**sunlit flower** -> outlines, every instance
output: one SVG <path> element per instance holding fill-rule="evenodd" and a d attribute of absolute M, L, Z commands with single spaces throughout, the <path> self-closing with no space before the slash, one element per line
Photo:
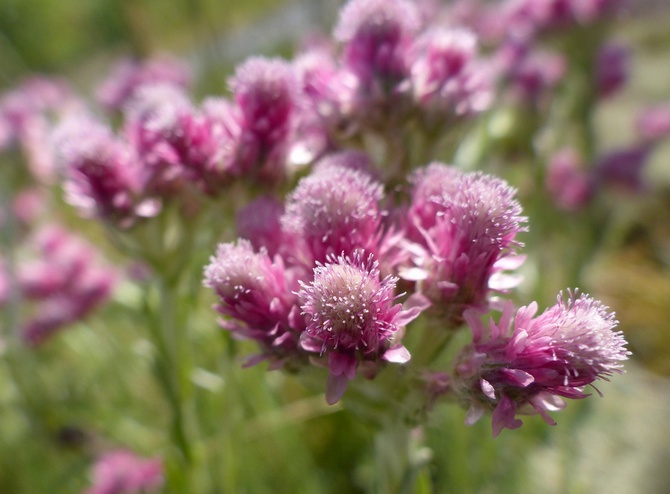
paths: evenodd
<path fill-rule="evenodd" d="M 298 334 L 304 325 L 296 304 L 297 300 L 293 290 L 297 285 L 279 257 L 271 260 L 263 247 L 257 253 L 248 240 L 241 239 L 234 243 L 223 243 L 218 246 L 216 255 L 211 258 L 210 264 L 205 267 L 204 286 L 212 288 L 218 297 L 217 310 L 227 318 L 220 321 L 223 328 L 232 332 L 236 337 L 255 340 L 260 344 L 262 353 L 249 362 L 254 363 L 266 358 L 280 359 L 296 350 Z"/>
<path fill-rule="evenodd" d="M 493 410 L 493 435 L 497 436 L 504 428 L 514 429 L 522 425 L 516 414 L 539 413 L 548 424 L 555 425 L 555 420 L 547 413 L 564 407 L 563 398 L 579 399 L 588 396 L 583 389 L 598 379 L 606 379 L 614 373 L 622 373 L 622 361 L 627 359 L 629 354 L 622 332 L 615 332 L 616 321 L 612 312 L 600 302 L 584 294 L 571 293 L 566 297 L 560 293 L 556 304 L 535 318 L 537 303 L 518 309 L 515 316 L 512 302 L 506 304 L 499 322 L 490 321 L 488 327 L 481 322 L 481 314 L 469 309 L 464 315 L 473 333 L 473 344 L 461 351 L 455 371 L 454 388 L 461 398 L 471 406 L 467 421 L 472 424 L 487 410 Z"/>
<path fill-rule="evenodd" d="M 349 381 L 355 378 L 357 368 L 360 362 L 369 363 L 368 370 L 383 361 L 405 363 L 410 359 L 409 352 L 396 339 L 403 327 L 416 317 L 421 311 L 417 308 L 403 310 L 402 304 L 394 304 L 396 297 L 395 289 L 397 278 L 390 276 L 381 279 L 378 264 L 371 255 L 367 256 L 361 251 L 356 251 L 352 257 L 331 257 L 326 264 L 318 264 L 314 271 L 314 280 L 309 283 L 301 282 L 301 289 L 298 294 L 303 312 L 308 318 L 307 328 L 300 337 L 301 348 L 328 358 L 329 374 L 325 399 L 330 404 L 337 402 L 343 394 Z"/>
<path fill-rule="evenodd" d="M 515 198 L 516 190 L 501 179 L 481 173 L 464 173 L 440 163 L 435 163 L 413 174 L 414 187 L 409 212 L 408 238 L 413 242 L 407 246 L 414 260 L 410 268 L 401 270 L 400 277 L 417 283 L 417 289 L 432 301 L 434 310 L 440 310 L 445 317 L 445 324 L 461 323 L 463 310 L 468 307 L 483 307 L 487 305 L 490 290 L 505 291 L 518 282 L 518 278 L 502 276 L 501 270 L 517 267 L 523 260 L 514 253 L 520 244 L 515 235 L 525 230 L 526 217 L 521 216 L 521 206 Z"/>
<path fill-rule="evenodd" d="M 293 234 L 304 240 L 310 258 L 314 261 L 325 262 L 328 256 L 341 254 L 350 255 L 357 249 L 364 249 L 369 252 L 379 252 L 380 248 L 382 212 L 379 203 L 383 197 L 383 189 L 381 184 L 370 177 L 367 173 L 335 164 L 318 166 L 313 173 L 299 182 L 296 188 L 287 198 L 285 214 L 282 219 L 283 228 L 288 233 Z"/>

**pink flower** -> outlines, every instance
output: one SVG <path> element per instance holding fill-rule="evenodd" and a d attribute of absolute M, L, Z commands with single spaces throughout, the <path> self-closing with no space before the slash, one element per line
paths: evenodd
<path fill-rule="evenodd" d="M 618 43 L 607 43 L 601 47 L 596 57 L 595 76 L 595 85 L 597 93 L 600 97 L 605 98 L 609 97 L 615 94 L 624 86 L 628 79 L 629 67 L 629 51 L 626 46 Z"/>
<path fill-rule="evenodd" d="M 272 257 L 280 251 L 283 244 L 290 242 L 290 239 L 285 239 L 281 227 L 281 217 L 284 212 L 283 204 L 273 197 L 263 196 L 248 204 L 239 210 L 236 216 L 236 223 L 238 236 L 245 239 L 249 240 L 255 250 L 266 248 L 270 257 Z"/>
<path fill-rule="evenodd" d="M 411 242 L 407 246 L 414 263 L 399 272 L 402 278 L 417 282 L 417 289 L 432 301 L 435 309 L 439 309 L 451 324 L 461 323 L 463 310 L 468 307 L 483 307 L 487 305 L 489 292 L 493 290 L 505 292 L 519 280 L 515 277 L 502 276 L 501 270 L 517 268 L 524 259 L 515 255 L 515 250 L 520 244 L 516 239 L 517 234 L 525 230 L 526 217 L 521 216 L 521 207 L 514 197 L 517 191 L 501 179 L 479 173 L 464 173 L 440 163 L 434 163 L 413 174 L 414 187 L 408 215 L 408 238 Z"/>
<path fill-rule="evenodd" d="M 87 494 L 138 494 L 156 492 L 163 484 L 163 467 L 161 459 L 145 459 L 138 457 L 134 452 L 123 450 L 115 450 L 105 454 L 97 460 L 93 468 L 93 486 L 84 493 Z"/>
<path fill-rule="evenodd" d="M 337 41 L 344 44 L 342 58 L 342 68 L 339 82 L 343 85 L 342 112 L 347 116 L 366 125 L 383 126 L 388 125 L 389 115 L 403 115 L 410 109 L 408 93 L 409 62 L 408 58 L 413 35 L 420 28 L 420 18 L 417 8 L 413 3 L 403 0 L 351 0 L 341 9 L 339 20 L 334 30 L 334 36 Z"/>
<path fill-rule="evenodd" d="M 514 315 L 512 302 L 507 303 L 497 324 L 491 320 L 487 329 L 480 319 L 481 312 L 467 310 L 464 315 L 473 333 L 473 344 L 463 350 L 458 358 L 453 386 L 458 395 L 471 402 L 467 423 L 474 423 L 485 410 L 493 410 L 493 436 L 497 436 L 505 428 L 514 429 L 522 425 L 515 415 L 526 413 L 539 413 L 548 424 L 555 425 L 555 420 L 547 413 L 564 407 L 563 398 L 579 399 L 586 397 L 583 388 L 598 379 L 606 379 L 614 373 L 622 373 L 622 361 L 627 359 L 629 354 L 622 332 L 612 331 L 617 323 L 613 314 L 601 303 L 584 294 L 570 293 L 566 299 L 561 292 L 556 304 L 537 317 L 533 317 L 537 310 L 536 302 L 521 308 Z"/>
<path fill-rule="evenodd" d="M 144 179 L 143 187 L 146 194 L 170 195 L 189 185 L 196 186 L 208 193 L 214 192 L 225 180 L 227 171 L 217 167 L 221 145 L 213 127 L 212 121 L 192 108 L 185 94 L 174 86 L 153 85 L 140 88 L 126 110 L 127 118 L 125 132 L 131 144 L 144 166 Z"/>
<path fill-rule="evenodd" d="M 493 81 L 485 66 L 476 59 L 477 49 L 477 39 L 473 33 L 464 29 L 435 28 L 423 34 L 415 43 L 412 50 L 411 74 L 412 90 L 415 98 L 424 111 L 461 115 L 482 111 L 489 107 L 493 96 Z"/>
<path fill-rule="evenodd" d="M 373 376 L 382 361 L 405 363 L 410 359 L 409 351 L 397 341 L 402 329 L 420 313 L 419 307 L 404 311 L 401 304 L 393 304 L 396 298 L 395 289 L 397 278 L 390 276 L 380 280 L 379 263 L 370 255 L 366 256 L 360 249 L 351 257 L 330 257 L 326 264 L 318 263 L 314 271 L 314 280 L 309 283 L 300 282 L 301 288 L 298 294 L 303 312 L 308 318 L 307 329 L 301 334 L 300 343 L 303 349 L 327 357 L 329 372 L 326 394 L 328 404 L 334 404 L 341 398 L 350 380 L 354 379 L 359 364 L 364 365 L 368 374 Z"/>
<path fill-rule="evenodd" d="M 411 37 L 419 28 L 420 19 L 416 7 L 411 3 L 404 0 L 350 0 L 341 10 L 339 20 L 334 30 L 334 36 L 337 41 L 345 44 L 343 58 L 343 62 L 361 81 L 363 86 L 368 87 L 374 79 L 392 84 L 397 83 L 407 75 L 406 57 Z"/>
<path fill-rule="evenodd" d="M 380 253 L 382 235 L 381 228 L 382 212 L 378 204 L 383 197 L 382 185 L 370 177 L 367 173 L 335 164 L 323 166 L 317 166 L 313 173 L 299 182 L 296 188 L 287 198 L 285 214 L 282 218 L 283 229 L 288 234 L 296 235 L 305 242 L 308 257 L 307 262 L 311 265 L 314 261 L 325 262 L 329 255 L 351 255 L 357 249 L 364 249 L 369 252 Z"/>
<path fill-rule="evenodd" d="M 254 157 L 256 162 L 247 163 L 247 171 L 256 166 L 261 178 L 276 180 L 284 175 L 284 163 L 294 128 L 299 103 L 298 99 L 299 91 L 298 82 L 292 66 L 287 62 L 278 58 L 270 59 L 259 57 L 252 57 L 237 68 L 234 75 L 230 81 L 235 103 L 239 108 L 242 116 L 243 143 L 252 147 L 254 152 L 249 152 L 249 157 Z"/>
<path fill-rule="evenodd" d="M 632 192 L 642 192 L 646 187 L 644 179 L 644 172 L 652 147 L 648 144 L 644 144 L 618 150 L 606 154 L 600 158 L 595 167 L 595 175 L 598 182 L 616 186 L 624 190 Z"/>
<path fill-rule="evenodd" d="M 148 202 L 142 202 L 142 172 L 134 152 L 127 143 L 116 139 L 109 128 L 87 117 L 80 117 L 65 121 L 55 132 L 55 145 L 64 177 L 64 187 L 67 201 L 81 211 L 85 216 L 102 218 L 124 228 L 132 226 L 138 217 L 155 215 L 159 210 Z"/>
<path fill-rule="evenodd" d="M 593 196 L 595 183 L 583 168 L 583 164 L 581 159 L 574 149 L 566 148 L 556 153 L 549 161 L 546 178 L 546 187 L 558 207 L 567 211 L 575 211 L 583 208 Z"/>
<path fill-rule="evenodd" d="M 666 104 L 653 107 L 646 109 L 638 118 L 636 122 L 636 131 L 644 143 L 654 143 L 662 139 L 670 137 L 670 104 Z"/>
<path fill-rule="evenodd" d="M 28 317 L 22 328 L 22 339 L 31 345 L 36 346 L 43 343 L 58 330 L 85 318 L 109 299 L 116 282 L 116 275 L 111 269 L 101 265 L 93 248 L 70 233 L 58 227 L 53 226 L 38 232 L 34 239 L 33 247 L 37 247 L 36 258 L 31 261 L 25 261 L 18 266 L 17 284 L 23 299 L 32 306 Z"/>
<path fill-rule="evenodd" d="M 297 286 L 292 273 L 286 270 L 280 257 L 271 260 L 263 247 L 256 253 L 248 240 L 241 239 L 234 243 L 225 243 L 218 246 L 216 255 L 211 258 L 210 264 L 205 267 L 204 286 L 213 289 L 218 297 L 217 310 L 228 318 L 221 321 L 222 328 L 232 332 L 238 338 L 255 340 L 260 344 L 262 353 L 248 362 L 251 364 L 269 358 L 280 366 L 283 358 L 296 356 L 298 334 L 304 326 L 297 305 L 297 299 L 293 291 Z"/>

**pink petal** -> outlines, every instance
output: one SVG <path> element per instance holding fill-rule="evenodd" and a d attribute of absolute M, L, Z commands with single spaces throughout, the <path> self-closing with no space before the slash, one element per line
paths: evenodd
<path fill-rule="evenodd" d="M 342 375 L 338 375 L 336 376 L 331 373 L 328 377 L 327 381 L 326 390 L 326 401 L 330 406 L 336 403 L 340 400 L 344 393 L 348 384 L 349 380 L 346 376 Z"/>
<path fill-rule="evenodd" d="M 344 354 L 336 352 L 329 353 L 329 367 L 331 375 L 336 376 L 346 376 L 349 381 L 355 377 L 357 360 L 354 355 Z"/>
<path fill-rule="evenodd" d="M 383 354 L 382 359 L 389 362 L 403 364 L 407 362 L 412 358 L 408 350 L 403 345 L 399 345 L 390 348 Z"/>
<path fill-rule="evenodd" d="M 502 431 L 505 428 L 512 430 L 519 428 L 522 424 L 522 420 L 515 419 L 516 409 L 516 403 L 504 394 L 495 409 L 492 416 L 492 433 L 494 438 L 498 436 Z"/>

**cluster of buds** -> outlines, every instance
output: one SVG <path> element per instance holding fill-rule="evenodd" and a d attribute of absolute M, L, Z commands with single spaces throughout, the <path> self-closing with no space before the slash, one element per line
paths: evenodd
<path fill-rule="evenodd" d="M 36 232 L 25 240 L 25 250 L 34 250 L 32 258 L 20 259 L 13 273 L 9 271 L 6 261 L 0 264 L 0 306 L 19 300 L 21 309 L 19 326 L 20 338 L 26 343 L 33 346 L 41 345 L 58 331 L 85 318 L 94 310 L 103 304 L 110 298 L 116 279 L 114 271 L 102 265 L 97 259 L 97 254 L 93 248 L 82 240 L 64 229 L 52 225 Z"/>

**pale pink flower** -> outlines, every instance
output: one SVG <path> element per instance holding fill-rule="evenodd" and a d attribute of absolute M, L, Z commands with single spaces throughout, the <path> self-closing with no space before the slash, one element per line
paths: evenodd
<path fill-rule="evenodd" d="M 412 258 L 413 263 L 400 270 L 400 277 L 417 283 L 417 289 L 432 301 L 434 309 L 442 312 L 446 320 L 455 325 L 461 321 L 463 310 L 468 307 L 485 307 L 489 302 L 488 297 L 491 291 L 504 292 L 519 282 L 518 277 L 504 276 L 501 271 L 518 267 L 524 258 L 515 255 L 516 248 L 521 245 L 515 235 L 525 230 L 526 217 L 521 216 L 521 206 L 515 198 L 516 190 L 501 179 L 480 173 L 464 173 L 440 163 L 434 163 L 414 173 L 412 180 L 414 184 L 408 216 L 407 248 Z"/>
<path fill-rule="evenodd" d="M 235 337 L 257 341 L 261 348 L 261 354 L 249 360 L 249 366 L 267 358 L 271 359 L 274 364 L 281 365 L 286 357 L 295 357 L 299 332 L 304 328 L 304 323 L 299 314 L 296 295 L 292 292 L 298 287 L 294 275 L 286 269 L 281 258 L 277 255 L 272 261 L 263 247 L 257 253 L 248 240 L 240 239 L 235 243 L 225 243 L 218 246 L 216 254 L 205 268 L 203 285 L 214 290 L 218 298 L 216 309 L 227 318 L 221 320 L 222 327 L 231 332 Z"/>
<path fill-rule="evenodd" d="M 162 460 L 154 458 L 145 459 L 128 450 L 115 450 L 107 453 L 98 458 L 93 468 L 92 479 L 93 486 L 86 490 L 84 494 L 147 494 L 151 492 L 157 492 L 164 483 Z"/>
<path fill-rule="evenodd" d="M 432 28 L 416 40 L 411 52 L 411 79 L 413 95 L 420 107 L 427 112 L 458 116 L 482 111 L 488 108 L 493 99 L 493 84 L 492 73 L 477 57 L 477 39 L 473 32 L 460 28 Z"/>
<path fill-rule="evenodd" d="M 667 103 L 646 109 L 639 116 L 636 122 L 636 127 L 637 133 L 643 142 L 650 143 L 654 143 L 660 140 L 670 137 L 670 104 Z"/>
<path fill-rule="evenodd" d="M 410 358 L 409 351 L 398 341 L 404 327 L 420 313 L 418 306 L 404 311 L 402 304 L 393 304 L 397 297 L 395 291 L 397 278 L 390 276 L 381 279 L 378 262 L 371 256 L 359 250 L 350 257 L 331 257 L 326 264 L 318 263 L 314 271 L 314 279 L 311 283 L 300 282 L 301 288 L 298 294 L 303 312 L 308 318 L 307 327 L 300 337 L 301 348 L 327 358 L 329 373 L 325 398 L 329 404 L 334 404 L 341 398 L 350 380 L 355 379 L 358 366 L 364 367 L 367 375 L 372 377 L 382 362 L 406 363 Z"/>
<path fill-rule="evenodd" d="M 366 173 L 362 171 L 332 164 L 319 167 L 309 176 L 302 179 L 286 200 L 286 210 L 282 220 L 283 229 L 288 234 L 292 234 L 303 240 L 307 250 L 308 262 L 310 266 L 314 261 L 325 262 L 329 255 L 351 255 L 357 249 L 364 249 L 369 252 L 379 253 L 381 248 L 382 232 L 382 211 L 379 204 L 384 195 L 382 185 Z"/>
<path fill-rule="evenodd" d="M 471 405 L 467 423 L 473 423 L 487 410 L 493 410 L 493 435 L 497 436 L 505 428 L 514 429 L 522 425 L 516 414 L 539 413 L 548 424 L 555 425 L 555 420 L 547 413 L 564 407 L 563 398 L 579 399 L 588 396 L 583 389 L 598 379 L 607 379 L 611 374 L 624 372 L 622 361 L 627 359 L 629 354 L 622 332 L 613 331 L 617 323 L 612 312 L 600 302 L 584 294 L 579 295 L 575 292 L 565 297 L 561 292 L 555 305 L 536 318 L 537 303 L 518 309 L 515 316 L 512 302 L 506 305 L 498 323 L 491 320 L 487 327 L 480 321 L 481 312 L 467 310 L 464 315 L 473 333 L 473 343 L 461 351 L 455 370 L 453 388 L 459 396 Z"/>
<path fill-rule="evenodd" d="M 582 209 L 591 199 L 595 191 L 595 185 L 593 179 L 586 171 L 580 157 L 574 149 L 566 148 L 556 153 L 550 158 L 546 175 L 546 187 L 557 206 L 561 209 L 568 211 L 574 211 Z"/>
<path fill-rule="evenodd" d="M 80 210 L 82 214 L 88 217 L 102 218 L 123 228 L 132 226 L 138 217 L 156 215 L 159 209 L 142 198 L 143 186 L 142 171 L 134 151 L 127 143 L 116 138 L 108 127 L 90 118 L 83 117 L 66 120 L 55 132 L 55 147 L 64 179 L 63 187 L 65 191 L 67 201 Z"/>

